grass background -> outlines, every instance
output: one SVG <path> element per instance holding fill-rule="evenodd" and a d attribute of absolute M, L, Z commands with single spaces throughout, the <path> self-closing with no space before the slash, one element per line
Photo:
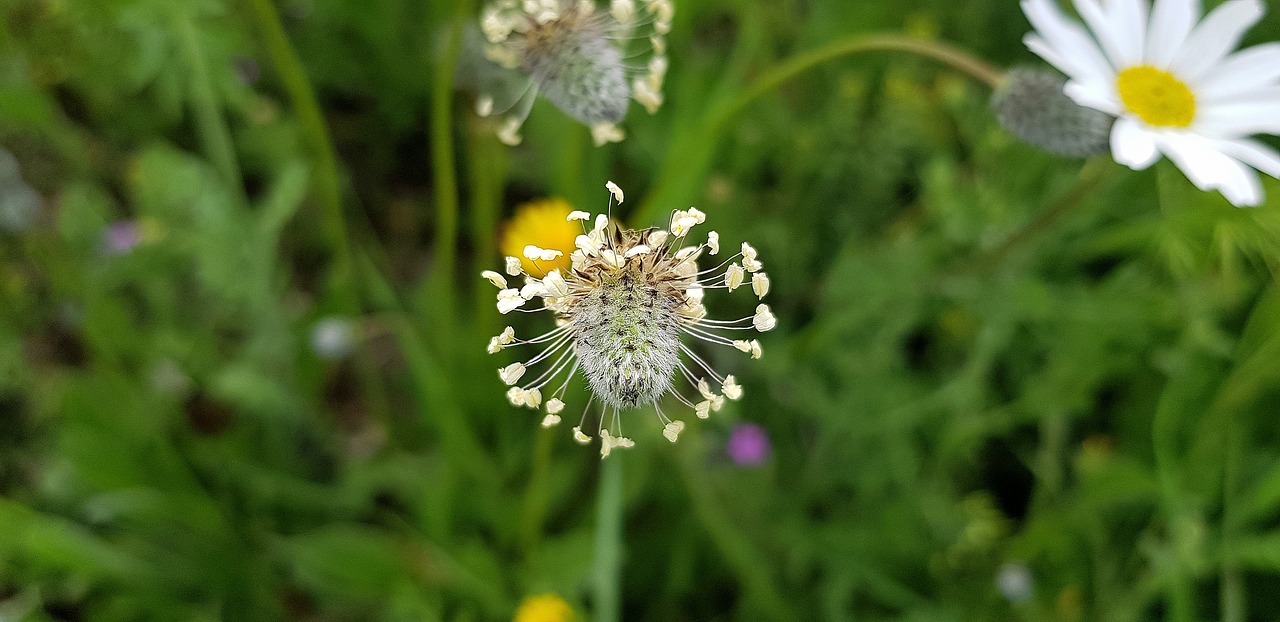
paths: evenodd
<path fill-rule="evenodd" d="M 632 223 L 655 224 L 668 209 L 698 205 L 727 242 L 752 241 L 769 267 L 779 328 L 765 336 L 761 362 L 718 350 L 706 354 L 745 385 L 747 397 L 668 445 L 647 413 L 627 417 L 636 448 L 609 459 L 625 461 L 622 603 L 625 620 L 1273 620 L 1280 617 L 1280 287 L 1280 184 L 1267 179 L 1268 205 L 1244 211 L 1196 190 L 1167 162 L 1137 174 L 1107 162 L 1066 161 L 1019 144 L 993 122 L 986 86 L 930 62 L 894 53 L 837 58 L 737 104 L 786 59 L 829 43 L 886 31 L 951 42 L 1003 67 L 1034 60 L 1019 42 L 1028 27 L 1013 1 L 682 0 L 677 5 L 665 106 L 652 118 L 633 105 L 624 144 L 592 148 L 588 131 L 540 101 L 517 149 L 493 139 L 494 122 L 472 115 L 474 64 L 461 42 L 479 7 L 467 0 L 5 0 L 0 6 L 0 142 L 43 201 L 34 222 L 0 232 L 0 620 L 503 620 L 527 594 L 556 592 L 588 614 L 599 456 L 506 402 L 493 368 L 515 359 L 482 351 L 504 323 L 478 271 L 497 268 L 500 224 L 522 200 L 557 195 L 590 212 L 603 207 L 607 178 L 626 188 Z M 775 451 L 762 468 L 741 468 L 724 457 L 724 439 L 737 420 L 764 425 Z M 361 338 L 357 353 L 333 362 L 310 347 L 317 320 L 348 317 Z M 141 222 L 145 241 L 126 254 L 104 252 L 103 228 L 119 219 Z M 1004 598 L 995 579 L 1008 563 L 1024 565 L 1035 581 L 1027 599 Z M 751 313 L 745 297 L 708 300 L 720 318 Z M 1272 13 L 1248 35 L 1251 43 L 1280 39 L 1280 18 Z M 546 317 L 526 317 L 518 332 L 546 329 Z M 1084 175 L 1083 200 L 1059 204 Z"/>

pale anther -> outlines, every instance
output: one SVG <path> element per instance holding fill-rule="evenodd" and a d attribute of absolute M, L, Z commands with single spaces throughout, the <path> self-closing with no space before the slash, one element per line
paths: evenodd
<path fill-rule="evenodd" d="M 487 270 L 481 272 L 481 276 L 489 281 L 499 288 L 502 289 L 507 287 L 507 281 L 502 275 L 496 272 Z"/>

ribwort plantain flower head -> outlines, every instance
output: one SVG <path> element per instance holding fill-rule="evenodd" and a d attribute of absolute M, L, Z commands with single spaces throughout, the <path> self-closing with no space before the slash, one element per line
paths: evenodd
<path fill-rule="evenodd" d="M 591 128 L 596 145 L 623 140 L 620 124 L 625 117 L 632 97 L 653 115 L 663 103 L 662 88 L 667 68 L 665 35 L 669 32 L 674 12 L 673 0 L 611 0 L 607 9 L 596 5 L 595 0 L 493 0 L 481 15 L 481 28 L 487 40 L 485 55 L 500 66 L 520 71 L 529 81 L 515 102 L 503 102 L 503 122 L 497 134 L 504 143 L 514 145 L 521 143 L 520 129 L 539 93 L 567 114 Z M 484 117 L 495 113 L 495 97 L 486 95 L 477 100 L 477 111 Z"/>
<path fill-rule="evenodd" d="M 754 359 L 761 357 L 761 345 L 750 334 L 772 330 L 777 320 L 767 304 L 758 304 L 754 314 L 733 320 L 710 320 L 702 300 L 707 289 L 749 289 L 759 299 L 766 295 L 771 284 L 755 249 L 744 242 L 739 253 L 721 257 L 719 234 L 709 231 L 704 243 L 686 244 L 693 230 L 705 222 L 706 215 L 695 208 L 673 212 L 669 229 L 621 230 L 604 214 L 595 216 L 576 210 L 566 218 L 581 225 L 568 270 L 549 267 L 563 253 L 530 245 L 521 254 L 535 264 L 532 272 L 525 270 L 521 259 L 508 256 L 506 276 L 491 270 L 481 274 L 499 288 L 496 302 L 500 313 L 548 311 L 555 316 L 557 328 L 531 339 L 517 339 L 511 326 L 490 340 L 488 351 L 495 354 L 509 347 L 535 345 L 541 352 L 497 370 L 512 405 L 545 410 L 544 427 L 559 425 L 568 383 L 581 371 L 593 395 L 572 435 L 582 445 L 593 439 L 583 428 L 591 404 L 598 400 L 604 412 L 594 433 L 600 437 L 602 458 L 616 448 L 632 446 L 633 442 L 621 434 L 619 411 L 653 405 L 667 439 L 674 443 L 686 424 L 666 416 L 660 403 L 668 394 L 699 418 L 706 418 L 730 400 L 740 399 L 744 392 L 732 374 L 721 375 L 681 339 L 687 336 L 738 350 Z M 623 191 L 609 182 L 612 199 L 622 203 Z M 699 259 L 715 256 L 713 268 L 699 269 Z M 539 298 L 543 309 L 524 309 L 526 303 Z M 506 277 L 522 278 L 523 282 L 511 283 Z"/>

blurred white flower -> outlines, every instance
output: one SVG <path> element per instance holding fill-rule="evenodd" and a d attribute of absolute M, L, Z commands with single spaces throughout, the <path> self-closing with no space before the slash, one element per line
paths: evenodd
<path fill-rule="evenodd" d="M 999 569 L 995 581 L 997 589 L 1005 599 L 1012 603 L 1019 603 L 1024 602 L 1031 598 L 1034 588 L 1034 578 L 1030 570 L 1024 563 L 1015 561 L 1003 564 Z"/>
<path fill-rule="evenodd" d="M 314 324 L 311 331 L 311 345 L 314 352 L 319 358 L 332 361 L 344 358 L 353 350 L 356 340 L 356 330 L 351 321 L 345 318 L 332 316 L 321 319 Z"/>

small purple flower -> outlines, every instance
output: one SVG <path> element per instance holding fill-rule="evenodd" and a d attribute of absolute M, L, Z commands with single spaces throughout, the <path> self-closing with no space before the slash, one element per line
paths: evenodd
<path fill-rule="evenodd" d="M 143 235 L 141 226 L 135 221 L 116 221 L 107 226 L 103 234 L 103 246 L 106 253 L 110 255 L 122 255 L 128 253 L 142 242 Z"/>
<path fill-rule="evenodd" d="M 759 466 L 771 455 L 771 444 L 767 433 L 763 427 L 753 423 L 740 423 L 735 426 L 731 432 L 726 447 L 726 452 L 733 461 L 740 466 Z"/>

